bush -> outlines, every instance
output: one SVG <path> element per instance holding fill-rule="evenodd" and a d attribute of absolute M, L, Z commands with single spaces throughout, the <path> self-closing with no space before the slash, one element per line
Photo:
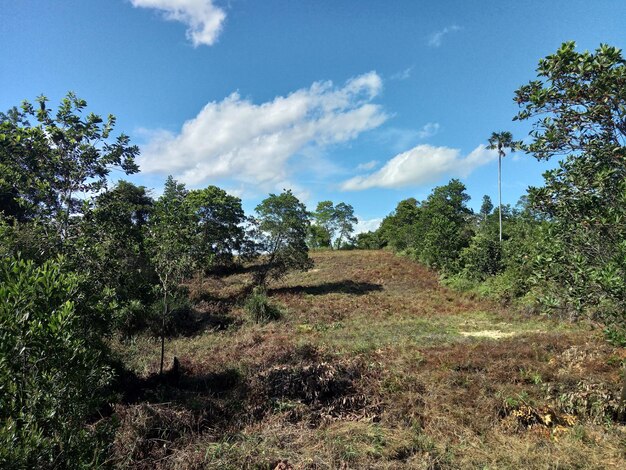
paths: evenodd
<path fill-rule="evenodd" d="M 468 279 L 477 280 L 483 280 L 489 276 L 497 275 L 502 269 L 502 243 L 498 240 L 497 235 L 487 232 L 480 232 L 473 237 L 468 247 L 464 248 L 461 252 L 461 264 L 464 268 L 465 275 Z"/>
<path fill-rule="evenodd" d="M 104 444 L 96 431 L 87 428 L 87 419 L 103 403 L 102 389 L 111 382 L 112 374 L 103 361 L 105 352 L 101 344 L 92 340 L 84 322 L 85 316 L 89 317 L 90 305 L 80 289 L 80 279 L 76 274 L 63 272 L 63 261 L 59 259 L 37 266 L 34 262 L 10 258 L 0 259 L 0 468 L 92 468 L 98 465 L 104 453 Z"/>
<path fill-rule="evenodd" d="M 252 320 L 257 323 L 261 323 L 279 319 L 281 314 L 279 309 L 271 304 L 264 289 L 260 287 L 255 287 L 251 295 L 247 299 L 244 308 Z"/>

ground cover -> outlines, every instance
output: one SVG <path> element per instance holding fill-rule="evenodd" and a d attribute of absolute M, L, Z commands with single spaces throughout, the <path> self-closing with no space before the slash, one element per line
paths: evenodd
<path fill-rule="evenodd" d="M 308 272 L 292 274 L 269 290 L 270 300 L 281 309 L 281 320 L 258 325 L 248 321 L 243 305 L 251 274 L 245 270 L 227 277 L 196 279 L 189 287 L 194 309 L 181 320 L 188 326 L 167 341 L 167 362 L 173 366 L 164 382 L 155 377 L 159 360 L 157 343 L 146 335 L 112 344 L 122 360 L 136 375 L 127 376 L 116 412 L 120 423 L 115 440 L 114 457 L 117 465 L 136 468 L 623 468 L 626 455 L 626 429 L 616 421 L 624 350 L 607 345 L 599 329 L 587 324 L 574 324 L 520 314 L 469 295 L 460 294 L 440 285 L 434 271 L 385 251 L 314 252 L 315 267 Z"/>

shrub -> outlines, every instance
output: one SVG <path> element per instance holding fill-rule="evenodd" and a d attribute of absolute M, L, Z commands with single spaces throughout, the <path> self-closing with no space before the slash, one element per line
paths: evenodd
<path fill-rule="evenodd" d="M 279 319 L 280 317 L 280 311 L 278 308 L 271 304 L 264 289 L 260 287 L 255 287 L 251 295 L 247 299 L 244 307 L 249 316 L 254 322 L 261 323 Z"/>
<path fill-rule="evenodd" d="M 61 259 L 46 262 L 38 267 L 34 262 L 8 258 L 0 260 L 0 468 L 56 468 L 69 466 L 73 468 L 94 468 L 103 456 L 103 443 L 95 432 L 86 427 L 88 417 L 102 404 L 102 390 L 111 380 L 111 370 L 104 365 L 104 351 L 101 345 L 91 337 L 84 319 L 89 317 L 90 304 L 79 288 L 81 282 L 76 274 L 63 272 Z"/>

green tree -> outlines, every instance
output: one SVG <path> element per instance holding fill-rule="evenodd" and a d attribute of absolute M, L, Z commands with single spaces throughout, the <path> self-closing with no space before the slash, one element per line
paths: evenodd
<path fill-rule="evenodd" d="M 417 256 L 422 262 L 439 269 L 452 272 L 458 270 L 458 260 L 461 250 L 468 245 L 473 232 L 469 220 L 472 213 L 466 204 L 470 198 L 464 185 L 458 179 L 452 179 L 447 185 L 434 188 L 433 191 L 421 206 L 420 224 L 422 233 L 417 242 Z"/>
<path fill-rule="evenodd" d="M 187 199 L 188 193 L 183 184 L 176 182 L 170 175 L 166 181 L 163 195 L 155 203 L 149 226 L 149 245 L 151 260 L 159 281 L 159 291 L 161 295 L 162 303 L 161 328 L 160 333 L 161 341 L 160 374 L 163 375 L 166 327 L 174 300 L 179 293 L 181 284 L 192 272 L 194 267 L 193 246 L 196 239 L 197 227 L 197 219 L 194 212 Z"/>
<path fill-rule="evenodd" d="M 356 248 L 366 250 L 375 250 L 384 248 L 384 243 L 381 239 L 378 231 L 370 231 L 359 233 L 356 237 Z"/>
<path fill-rule="evenodd" d="M 0 199 L 1 204 L 0 211 L 19 220 L 41 217 L 52 220 L 56 231 L 62 241 L 67 238 L 71 215 L 80 212 L 83 205 L 79 195 L 93 195 L 106 188 L 107 177 L 112 169 L 119 169 L 128 174 L 139 171 L 134 159 L 139 153 L 138 147 L 129 145 L 129 139 L 124 133 L 111 141 L 111 136 L 115 123 L 115 116 L 109 115 L 106 122 L 98 115 L 91 113 L 82 115 L 88 103 L 69 92 L 54 114 L 47 106 L 48 99 L 44 96 L 37 98 L 35 106 L 25 100 L 20 109 L 14 108 L 5 114 L 0 114 Z M 37 123 L 31 126 L 30 119 Z"/>
<path fill-rule="evenodd" d="M 403 251 L 410 247 L 415 247 L 418 233 L 420 228 L 418 223 L 420 216 L 420 203 L 414 198 L 409 198 L 399 202 L 394 212 L 383 219 L 381 226 L 377 231 L 383 243 L 390 246 L 397 251 Z"/>
<path fill-rule="evenodd" d="M 194 249 L 196 263 L 204 269 L 211 265 L 227 265 L 232 264 L 235 254 L 245 252 L 245 231 L 243 225 L 246 219 L 239 198 L 230 195 L 223 190 L 215 186 L 210 186 L 204 189 L 190 191 L 187 196 L 188 201 L 198 220 L 199 237 Z"/>
<path fill-rule="evenodd" d="M 586 312 L 610 320 L 611 316 L 623 323 L 625 319 L 626 300 L 626 204 L 626 63 L 619 49 L 603 44 L 594 52 L 576 52 L 574 42 L 566 42 L 553 54 L 541 59 L 537 70 L 538 78 L 515 91 L 515 99 L 521 108 L 515 119 L 533 121 L 532 141 L 525 149 L 539 160 L 560 158 L 558 167 L 544 174 L 545 186 L 528 190 L 531 208 L 550 221 L 545 228 L 548 243 L 536 260 L 536 275 L 551 295 L 546 302 L 572 312 Z"/>
<path fill-rule="evenodd" d="M 492 202 L 489 196 L 484 194 L 480 210 L 480 214 L 482 215 L 484 223 L 487 219 L 487 215 L 488 217 L 491 213 L 494 207 Z"/>
<path fill-rule="evenodd" d="M 89 272 L 91 287 L 98 289 L 113 289 L 116 303 L 115 314 L 115 326 L 127 335 L 146 324 L 146 309 L 154 302 L 153 286 L 157 281 L 150 259 L 147 242 L 147 229 L 154 202 L 143 186 L 138 186 L 121 180 L 114 188 L 95 197 L 92 210 L 87 211 L 81 220 L 80 235 L 77 241 L 81 272 Z"/>
<path fill-rule="evenodd" d="M 256 283 L 264 289 L 269 279 L 276 280 L 293 270 L 307 271 L 314 264 L 308 255 L 308 248 L 306 241 L 309 225 L 309 216 L 305 207 L 289 189 L 278 195 L 272 194 L 256 207 L 257 217 L 255 221 L 255 237 L 258 242 L 259 250 L 262 255 L 262 261 L 256 275 Z"/>
<path fill-rule="evenodd" d="M 351 235 L 354 231 L 354 224 L 358 224 L 358 219 L 354 214 L 354 210 L 351 205 L 341 202 L 336 205 L 334 209 L 335 213 L 335 217 L 338 234 L 338 237 L 336 243 L 337 248 L 340 249 L 343 243 L 348 243 L 351 239 Z"/>
<path fill-rule="evenodd" d="M 333 201 L 322 201 L 319 202 L 313 215 L 314 222 L 313 226 L 319 227 L 322 230 L 315 229 L 317 243 L 318 242 L 323 244 L 318 247 L 332 247 L 332 241 L 335 237 L 337 229 L 337 215 Z"/>
<path fill-rule="evenodd" d="M 514 141 L 511 133 L 507 131 L 502 132 L 493 132 L 488 141 L 489 142 L 488 149 L 494 149 L 498 151 L 498 184 L 499 206 L 499 240 L 502 241 L 502 205 L 501 182 L 501 161 L 506 155 L 506 150 L 514 151 L 521 148 L 521 142 Z"/>
<path fill-rule="evenodd" d="M 326 248 L 331 247 L 331 239 L 329 234 L 327 230 L 323 227 L 319 225 L 315 224 L 311 224 L 308 230 L 307 240 L 307 244 L 310 248 L 314 249 L 319 248 Z"/>

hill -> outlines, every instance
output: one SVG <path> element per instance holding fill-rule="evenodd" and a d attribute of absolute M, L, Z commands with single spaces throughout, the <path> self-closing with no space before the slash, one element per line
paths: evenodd
<path fill-rule="evenodd" d="M 441 287 L 434 271 L 385 251 L 314 251 L 315 267 L 306 273 L 292 274 L 269 291 L 270 300 L 281 310 L 281 319 L 264 324 L 250 323 L 242 306 L 250 275 L 245 270 L 227 277 L 198 279 L 189 286 L 194 310 L 179 312 L 176 327 L 165 347 L 169 365 L 177 358 L 164 384 L 154 376 L 159 364 L 158 343 L 145 335 L 113 346 L 125 364 L 138 375 L 123 382 L 124 396 L 114 410 L 121 421 L 114 440 L 116 464 L 132 468 L 617 468 L 624 464 L 626 432 L 614 422 L 624 352 L 608 345 L 593 325 L 573 324 L 510 312 L 500 306 Z"/>

